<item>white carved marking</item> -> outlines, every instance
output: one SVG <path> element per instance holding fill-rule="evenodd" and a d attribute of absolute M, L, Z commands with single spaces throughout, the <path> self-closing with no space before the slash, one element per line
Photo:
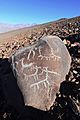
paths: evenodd
<path fill-rule="evenodd" d="M 21 62 L 22 63 L 22 67 L 25 68 L 29 68 L 35 63 L 25 64 L 23 63 L 24 57 Z"/>
<path fill-rule="evenodd" d="M 56 72 L 48 70 L 48 67 L 43 67 L 42 69 L 40 65 L 39 68 L 37 65 L 35 66 L 32 65 L 36 64 L 32 62 L 28 64 L 24 64 L 24 59 L 26 58 L 22 58 L 21 61 L 21 66 L 22 64 L 21 70 L 23 74 L 23 70 L 26 68 L 31 68 L 29 69 L 34 71 L 35 69 L 35 72 L 33 74 L 27 75 L 24 73 L 24 79 L 26 79 L 26 81 L 30 80 L 28 79 L 32 77 L 32 79 L 36 82 L 32 84 L 31 83 L 30 88 L 34 88 L 34 90 L 40 89 L 39 88 L 41 83 L 42 84 L 43 84 L 45 88 L 50 86 L 49 79 L 50 78 L 49 73 L 60 76 L 60 74 Z M 42 47 L 43 46 L 40 46 L 38 47 L 39 53 L 38 59 L 39 57 L 42 61 L 43 58 L 45 58 L 45 60 L 50 60 L 52 57 L 55 61 L 61 58 L 60 56 L 55 55 L 53 50 L 49 44 L 47 43 L 48 44 L 51 51 L 51 52 L 48 56 L 44 55 L 42 55 L 42 49 L 41 51 Z M 32 58 L 34 58 L 35 54 L 35 50 L 37 49 L 36 47 L 33 51 L 33 48 L 30 48 L 29 51 L 27 58 L 27 60 L 30 60 L 31 52 L 32 54 Z M 45 79 L 39 81 L 39 76 L 44 75 L 43 73 L 45 73 Z M 39 72 L 39 69 L 41 69 L 41 73 L 37 73 Z M 15 68 L 14 64 L 13 63 L 13 68 Z"/>
<path fill-rule="evenodd" d="M 60 75 L 60 74 L 56 72 L 47 70 L 48 73 L 52 73 L 53 74 L 61 76 Z M 46 72 L 45 67 L 43 67 L 44 70 L 42 71 Z"/>
<path fill-rule="evenodd" d="M 45 82 L 43 83 L 45 87 L 46 89 L 47 87 L 47 86 Z"/>
<path fill-rule="evenodd" d="M 47 67 L 45 67 L 46 69 L 46 78 L 45 79 L 38 82 L 31 85 L 30 84 L 30 88 L 34 87 L 34 86 L 38 87 L 36 88 L 39 89 L 39 84 L 43 83 L 45 85 L 43 86 L 47 86 L 45 84 L 47 83 L 49 87 L 50 84 L 48 80 L 48 76 L 49 78 L 48 73 Z"/>
<path fill-rule="evenodd" d="M 48 73 L 52 73 L 53 74 L 61 76 L 60 75 L 60 74 L 56 72 L 50 71 L 49 72 L 48 67 L 43 67 L 42 72 L 41 73 L 37 75 L 38 70 L 35 75 L 36 75 L 35 77 L 34 74 L 33 74 L 28 77 L 32 76 L 34 76 L 34 79 L 36 76 L 36 80 L 38 80 L 38 75 L 44 74 L 42 73 L 45 72 L 46 74 L 46 79 L 42 80 L 31 85 L 30 88 L 35 87 L 35 85 L 38 90 L 39 88 L 39 84 L 43 83 L 46 88 L 48 84 L 49 87 L 50 84 L 48 80 L 49 76 Z M 36 67 L 38 68 L 37 65 Z M 47 85 L 46 86 L 46 84 L 47 84 Z"/>
<path fill-rule="evenodd" d="M 33 59 L 35 55 L 35 51 L 32 49 L 34 48 L 30 49 L 30 53 L 29 51 L 27 59 L 30 60 L 30 59 L 31 51 L 33 56 L 32 55 Z"/>
<path fill-rule="evenodd" d="M 40 65 L 39 68 L 37 65 L 32 67 L 32 65 L 35 63 L 24 64 L 23 62 L 24 58 L 21 59 L 22 68 L 24 71 L 24 68 L 31 68 L 33 71 L 35 68 L 35 73 L 34 73 L 30 75 L 28 75 L 24 74 L 26 80 L 28 81 L 29 76 L 30 78 L 33 77 L 35 82 L 34 84 L 30 85 L 30 88 L 34 87 L 34 91 L 35 90 L 39 89 L 39 84 L 42 84 L 43 82 L 44 87 L 47 87 L 48 84 L 48 88 L 50 84 L 48 80 L 49 76 L 49 73 L 56 74 L 54 75 L 59 75 L 60 77 L 60 74 L 56 72 L 52 71 L 50 71 L 49 72 L 48 67 L 43 67 L 42 70 Z M 46 75 L 45 77 L 47 77 L 43 80 L 37 82 L 37 80 L 38 80 L 40 75 L 44 75 L 43 74 L 45 71 Z M 38 73 L 39 69 L 41 69 L 42 72 L 40 73 Z"/>
<path fill-rule="evenodd" d="M 49 59 L 54 58 L 56 60 L 62 58 L 59 56 L 55 55 L 52 48 L 50 47 L 52 46 L 49 46 L 51 50 L 51 54 L 49 54 L 49 56 L 42 55 L 41 52 L 41 48 L 43 47 L 39 46 L 39 56 L 37 57 L 41 58 L 41 61 L 44 57 L 46 60 L 51 60 Z"/>
<path fill-rule="evenodd" d="M 15 70 L 18 76 L 19 76 L 19 74 L 15 66 L 15 62 L 14 63 L 15 59 L 14 61 L 14 56 L 12 56 L 12 62 L 13 72 L 15 76 Z M 19 63 L 17 62 L 16 62 L 17 65 Z"/>
<path fill-rule="evenodd" d="M 31 48 L 27 58 L 29 61 L 30 57 L 32 51 Z"/>
<path fill-rule="evenodd" d="M 37 76 L 38 74 L 37 75 L 38 71 L 38 67 L 36 66 L 32 68 L 36 70 L 34 74 L 28 75 L 27 74 L 28 77 Z"/>
<path fill-rule="evenodd" d="M 37 47 L 35 47 L 35 50 L 37 50 Z"/>
<path fill-rule="evenodd" d="M 35 55 L 35 52 L 36 51 L 32 50 L 33 54 L 33 59 Z"/>
<path fill-rule="evenodd" d="M 35 87 L 36 86 L 39 90 L 39 84 L 43 83 L 43 85 L 45 81 L 49 86 L 49 82 L 47 81 L 47 77 L 46 79 L 40 81 L 31 85 L 30 84 L 30 88 Z"/>

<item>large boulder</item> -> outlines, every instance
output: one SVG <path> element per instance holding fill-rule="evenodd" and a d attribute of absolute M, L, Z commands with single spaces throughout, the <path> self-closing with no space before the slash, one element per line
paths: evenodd
<path fill-rule="evenodd" d="M 16 77 L 17 77 L 17 81 L 18 85 L 22 92 L 24 98 L 25 104 L 25 105 L 32 106 L 39 109 L 47 111 L 53 103 L 60 86 L 60 83 L 65 80 L 66 73 L 67 75 L 68 73 L 70 68 L 71 58 L 68 51 L 66 47 L 60 38 L 56 36 L 47 36 L 42 38 L 39 41 L 34 44 L 30 46 L 28 46 L 17 51 L 16 52 L 11 58 L 13 71 Z"/>

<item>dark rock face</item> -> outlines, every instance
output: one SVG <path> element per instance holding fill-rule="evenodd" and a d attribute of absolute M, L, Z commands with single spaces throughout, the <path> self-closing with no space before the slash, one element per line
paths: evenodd
<path fill-rule="evenodd" d="M 35 45 L 28 46 L 25 48 L 21 49 L 18 51 L 11 57 L 13 70 L 14 73 L 17 78 L 17 81 L 20 88 L 24 97 L 25 105 L 32 106 L 39 109 L 44 110 L 48 110 L 53 103 L 60 86 L 60 83 L 64 80 L 66 75 L 69 71 L 70 68 L 71 58 L 66 47 L 59 37 L 55 36 L 47 36 L 45 37 L 44 37 L 34 44 Z"/>

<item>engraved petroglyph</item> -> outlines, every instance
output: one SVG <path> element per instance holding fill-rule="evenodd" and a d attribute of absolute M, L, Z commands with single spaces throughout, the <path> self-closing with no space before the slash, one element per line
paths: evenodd
<path fill-rule="evenodd" d="M 44 57 L 46 60 L 51 60 L 49 59 L 54 58 L 56 61 L 61 58 L 61 57 L 54 54 L 53 50 L 49 44 L 51 52 L 48 56 L 42 55 L 41 50 L 41 48 L 43 47 L 39 46 L 39 56 L 37 57 L 41 58 L 41 61 Z"/>
<path fill-rule="evenodd" d="M 31 87 L 35 87 L 39 89 L 39 84 L 43 83 L 44 87 L 47 87 L 48 84 L 48 88 L 50 86 L 50 83 L 49 83 L 48 78 L 49 78 L 49 74 L 48 73 L 52 73 L 52 74 L 59 75 L 60 76 L 60 74 L 57 73 L 58 72 L 48 71 L 48 67 L 44 67 L 42 71 L 43 71 L 42 73 L 45 72 L 46 73 L 46 78 L 38 82 L 37 82 L 31 85 L 30 85 L 30 89 Z M 37 80 L 38 80 L 38 75 L 37 75 Z M 39 74 L 40 75 L 40 74 Z M 47 85 L 46 85 L 47 84 Z"/>
<path fill-rule="evenodd" d="M 33 59 L 35 55 L 35 51 L 32 49 L 30 49 L 30 51 L 27 58 L 29 61 L 30 59 L 31 52 L 33 55 Z"/>
<path fill-rule="evenodd" d="M 25 68 L 29 68 L 35 63 L 32 63 L 32 62 L 28 64 L 24 64 L 23 62 L 24 58 L 22 58 L 21 62 L 23 70 Z"/>
<path fill-rule="evenodd" d="M 60 39 L 60 38 L 53 36 L 48 36 L 41 39 L 41 40 L 37 42 L 33 45 L 29 46 L 18 51 L 11 57 L 12 61 L 12 67 L 15 75 L 15 73 L 17 74 L 17 78 L 18 84 L 23 94 L 24 98 L 25 104 L 28 105 L 35 107 L 42 110 L 48 110 L 53 103 L 55 99 L 56 93 L 58 92 L 61 81 L 63 81 L 64 80 L 66 75 L 68 72 L 70 67 L 71 59 L 67 50 L 65 46 L 61 40 Z"/>
<path fill-rule="evenodd" d="M 30 88 L 35 88 L 32 90 L 36 89 L 37 90 L 38 89 L 39 91 L 39 84 L 43 84 L 45 88 L 46 87 L 49 87 L 50 86 L 49 79 L 49 73 L 56 75 L 60 75 L 59 76 L 61 75 L 57 72 L 53 71 L 49 71 L 48 68 L 49 67 L 45 67 L 41 68 L 41 66 L 36 66 L 38 65 L 34 66 L 35 63 L 34 62 L 30 62 L 28 65 L 28 63 L 24 64 L 24 62 L 23 62 L 25 58 L 23 58 L 19 61 L 21 61 L 21 68 L 26 80 L 28 80 L 28 78 L 30 78 L 34 79 L 34 84 L 32 84 L 31 83 Z M 41 61 L 44 57 L 46 61 L 47 60 L 51 60 L 49 59 L 54 58 L 55 62 L 57 60 L 55 59 L 60 59 L 61 57 L 55 55 L 53 52 L 52 48 L 50 48 L 51 50 L 51 54 L 47 55 L 48 56 L 42 55 L 41 51 L 42 53 L 42 48 L 40 45 L 38 49 L 39 50 L 39 54 L 38 57 L 41 57 Z M 30 60 L 31 51 L 33 55 L 32 57 L 33 59 L 36 53 L 36 51 L 34 51 L 35 49 L 34 50 L 32 49 L 31 48 L 27 56 L 27 60 Z M 30 67 L 30 70 L 35 70 L 35 72 L 31 74 L 27 75 L 29 74 L 26 74 L 23 72 L 26 67 L 26 72 L 28 68 L 29 69 Z M 45 74 L 45 79 L 40 79 L 39 81 L 39 77 L 41 74 L 42 76 L 44 72 Z M 37 69 L 42 69 L 40 70 L 43 72 L 39 73 L 39 70 Z M 16 71 L 18 70 L 14 67 L 16 70 Z"/>

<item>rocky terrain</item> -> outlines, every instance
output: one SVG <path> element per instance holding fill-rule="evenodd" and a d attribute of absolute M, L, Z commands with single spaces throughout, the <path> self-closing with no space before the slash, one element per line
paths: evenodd
<path fill-rule="evenodd" d="M 19 31 L 14 31 L 3 34 L 0 34 L 0 57 L 3 58 L 9 58 L 14 52 L 20 48 L 21 48 L 30 44 L 34 44 L 35 41 L 39 40 L 42 36 L 51 35 L 56 35 L 60 37 L 61 38 L 68 49 L 69 52 L 72 58 L 71 68 L 70 69 L 69 73 L 61 84 L 59 93 L 56 95 L 56 99 L 55 102 L 51 108 L 46 114 L 46 116 L 48 115 L 47 119 L 52 120 L 79 120 L 80 118 L 80 17 L 74 17 L 76 18 L 66 19 L 62 19 L 58 21 L 48 23 L 40 25 L 37 25 L 28 29 L 27 28 L 18 30 Z M 27 120 L 27 118 L 25 114 L 24 114 L 20 116 L 17 113 L 11 106 L 6 105 L 6 102 L 1 89 L 1 84 L 0 86 L 0 114 L 0 118 L 4 120 L 4 119 L 11 120 L 15 120 L 19 118 L 19 120 Z M 38 119 L 39 120 L 39 116 L 38 117 L 37 115 Z"/>
<path fill-rule="evenodd" d="M 14 53 L 15 50 L 25 46 L 28 44 L 32 44 L 36 41 L 40 39 L 42 37 L 48 35 L 55 35 L 59 36 L 59 37 L 64 39 L 69 36 L 75 35 L 76 40 L 77 39 L 80 38 L 79 31 L 80 33 L 80 28 L 79 30 L 80 24 L 80 17 L 75 17 L 77 18 L 67 19 L 62 19 L 57 21 L 44 24 L 38 25 L 28 28 L 26 28 L 22 29 L 9 32 L 1 34 L 0 35 L 0 56 L 4 58 L 8 57 L 13 53 Z"/>

